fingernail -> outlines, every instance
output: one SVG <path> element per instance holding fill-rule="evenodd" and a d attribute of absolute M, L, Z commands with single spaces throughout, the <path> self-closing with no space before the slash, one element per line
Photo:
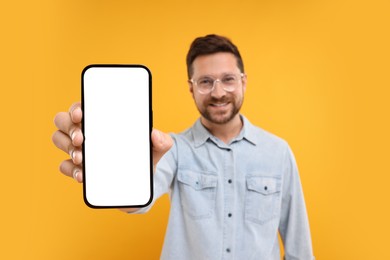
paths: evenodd
<path fill-rule="evenodd" d="M 69 154 L 72 160 L 73 160 L 75 155 L 74 156 L 75 151 L 73 150 L 71 150 Z"/>
<path fill-rule="evenodd" d="M 74 140 L 76 133 L 74 130 L 71 135 L 72 142 Z"/>
<path fill-rule="evenodd" d="M 77 177 L 79 173 L 79 170 L 75 170 L 73 176 L 73 178 L 77 181 L 78 181 Z"/>

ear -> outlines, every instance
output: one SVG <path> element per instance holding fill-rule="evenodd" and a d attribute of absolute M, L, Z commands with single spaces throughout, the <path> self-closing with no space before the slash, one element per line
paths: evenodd
<path fill-rule="evenodd" d="M 193 95 L 193 83 L 190 81 L 186 82 L 188 83 L 190 93 Z"/>
<path fill-rule="evenodd" d="M 247 76 L 245 73 L 244 76 L 242 78 L 242 85 L 243 91 L 245 94 L 247 83 Z"/>

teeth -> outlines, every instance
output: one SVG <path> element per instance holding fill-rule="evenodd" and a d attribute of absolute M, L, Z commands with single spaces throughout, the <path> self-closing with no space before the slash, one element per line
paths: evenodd
<path fill-rule="evenodd" d="M 224 106 L 228 103 L 223 103 L 221 104 L 213 104 L 213 106 L 222 107 L 220 106 Z"/>

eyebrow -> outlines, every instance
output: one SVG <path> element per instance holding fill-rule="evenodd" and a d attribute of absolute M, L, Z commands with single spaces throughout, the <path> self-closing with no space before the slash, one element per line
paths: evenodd
<path fill-rule="evenodd" d="M 208 77 L 213 78 L 220 78 L 226 76 L 234 75 L 237 73 L 233 73 L 229 72 L 231 73 L 222 73 L 219 77 L 215 77 L 215 76 L 209 74 L 203 75 L 202 75 L 198 78 L 204 78 Z"/>

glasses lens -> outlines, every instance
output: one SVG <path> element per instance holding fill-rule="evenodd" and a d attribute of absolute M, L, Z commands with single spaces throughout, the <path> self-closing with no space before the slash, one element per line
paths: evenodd
<path fill-rule="evenodd" d="M 212 78 L 204 77 L 206 78 L 201 78 L 197 81 L 197 85 L 200 93 L 206 93 L 210 92 L 213 87 L 214 81 Z"/>
<path fill-rule="evenodd" d="M 238 84 L 239 78 L 237 75 L 227 75 L 223 77 L 221 81 L 224 86 L 225 91 L 234 91 Z"/>

